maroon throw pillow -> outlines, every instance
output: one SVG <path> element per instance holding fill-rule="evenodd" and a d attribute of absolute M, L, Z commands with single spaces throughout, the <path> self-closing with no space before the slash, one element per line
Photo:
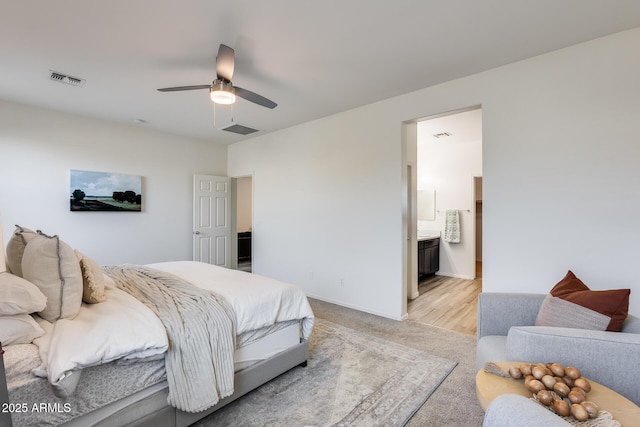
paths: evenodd
<path fill-rule="evenodd" d="M 630 289 L 600 290 L 590 290 L 580 279 L 576 277 L 572 271 L 568 271 L 565 277 L 551 289 L 550 294 L 553 296 L 589 309 L 609 317 L 611 319 L 606 330 L 617 332 L 621 330 L 628 313 Z"/>

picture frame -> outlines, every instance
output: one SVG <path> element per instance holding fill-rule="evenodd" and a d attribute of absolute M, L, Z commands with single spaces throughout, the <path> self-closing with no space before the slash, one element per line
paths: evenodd
<path fill-rule="evenodd" d="M 76 170 L 71 169 L 70 174 L 69 199 L 71 212 L 83 211 L 136 212 L 142 212 L 142 176 L 117 173 Z"/>

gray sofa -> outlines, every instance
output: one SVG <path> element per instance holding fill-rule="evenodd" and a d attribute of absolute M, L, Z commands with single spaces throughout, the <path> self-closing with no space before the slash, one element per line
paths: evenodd
<path fill-rule="evenodd" d="M 621 332 L 611 332 L 565 328 L 534 326 L 539 309 L 546 295 L 542 294 L 507 293 L 480 293 L 478 301 L 478 321 L 476 366 L 479 370 L 489 361 L 500 361 L 555 362 L 578 367 L 583 375 L 621 394 L 636 404 L 640 406 L 640 370 L 638 366 L 640 359 L 640 318 L 629 315 Z M 498 409 L 505 412 L 511 398 L 497 399 L 490 405 L 485 418 L 485 425 L 498 426 L 523 425 L 521 420 L 513 419 L 514 413 L 511 413 L 511 421 L 499 422 L 500 415 Z M 529 401 L 525 398 L 518 410 L 528 412 L 538 405 Z"/>
<path fill-rule="evenodd" d="M 523 396 L 514 394 L 504 394 L 494 399 L 487 409 L 482 427 L 568 427 L 572 425 L 540 405 Z"/>

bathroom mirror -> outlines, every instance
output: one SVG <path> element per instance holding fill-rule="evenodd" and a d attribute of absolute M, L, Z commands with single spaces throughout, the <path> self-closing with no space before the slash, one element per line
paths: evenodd
<path fill-rule="evenodd" d="M 423 221 L 431 221 L 435 220 L 435 189 L 425 189 L 423 190 L 418 190 L 417 198 L 418 206 L 418 220 Z"/>

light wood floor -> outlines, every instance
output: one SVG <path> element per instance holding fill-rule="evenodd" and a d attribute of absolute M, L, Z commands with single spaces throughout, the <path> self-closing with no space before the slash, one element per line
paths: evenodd
<path fill-rule="evenodd" d="M 475 335 L 477 330 L 477 297 L 482 288 L 481 265 L 476 280 L 461 279 L 444 276 L 430 276 L 419 283 L 419 297 L 408 302 L 408 315 L 410 321 L 436 326 L 446 329 L 468 334 Z"/>

